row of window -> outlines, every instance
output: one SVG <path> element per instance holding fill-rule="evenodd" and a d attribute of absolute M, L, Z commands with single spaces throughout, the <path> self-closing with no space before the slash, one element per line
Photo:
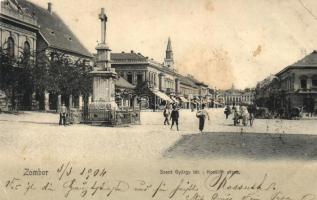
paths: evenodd
<path fill-rule="evenodd" d="M 242 101 L 240 100 L 244 101 L 248 101 L 253 100 L 253 96 L 235 96 L 237 97 L 229 96 L 225 96 L 226 101 Z"/>
<path fill-rule="evenodd" d="M 301 76 L 299 77 L 300 83 L 300 88 L 303 89 L 307 89 L 308 87 L 308 82 L 309 78 L 306 76 Z M 287 82 L 282 83 L 282 87 L 285 88 L 285 86 L 287 90 L 291 90 L 292 88 L 292 82 L 289 78 L 288 80 L 285 81 Z M 317 75 L 313 75 L 311 79 L 311 84 L 312 84 L 311 86 L 313 87 L 317 87 Z"/>
<path fill-rule="evenodd" d="M 136 78 L 136 82 L 137 84 L 141 84 L 143 81 L 143 75 L 141 74 L 137 74 Z M 131 74 L 127 74 L 127 81 L 132 84 L 134 84 L 133 81 L 133 75 Z"/>
<path fill-rule="evenodd" d="M 180 93 L 184 95 L 195 94 L 199 93 L 197 92 L 199 91 L 195 91 L 191 89 L 181 87 L 180 89 Z"/>
<path fill-rule="evenodd" d="M 126 76 L 126 79 L 129 83 L 133 84 L 137 83 L 135 84 L 142 84 L 144 79 L 143 74 L 136 74 L 136 79 L 137 80 L 133 81 L 133 74 L 128 72 Z M 157 82 L 155 74 L 150 74 L 148 82 L 149 81 L 152 85 L 153 83 L 156 87 L 156 80 Z M 120 75 L 125 78 L 124 74 L 125 73 L 121 72 Z"/>
<path fill-rule="evenodd" d="M 15 57 L 15 42 L 13 38 L 11 37 L 9 37 L 7 41 L 7 47 L 8 55 L 11 57 Z M 30 55 L 30 45 L 28 41 L 27 40 L 24 44 L 23 49 L 25 55 L 28 56 Z"/>
<path fill-rule="evenodd" d="M 120 75 L 121 77 L 126 78 L 127 81 L 132 84 L 135 84 L 133 80 L 133 74 L 129 73 L 125 76 L 127 77 L 124 76 L 124 72 L 120 72 Z M 136 84 L 140 84 L 143 83 L 143 74 L 136 74 Z"/>
<path fill-rule="evenodd" d="M 308 77 L 301 77 L 300 80 L 300 85 L 301 89 L 307 89 L 308 81 Z M 313 75 L 315 76 L 312 76 L 312 87 L 317 87 L 317 75 Z"/>

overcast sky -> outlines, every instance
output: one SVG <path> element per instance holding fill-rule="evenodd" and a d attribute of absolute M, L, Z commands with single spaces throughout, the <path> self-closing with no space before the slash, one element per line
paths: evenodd
<path fill-rule="evenodd" d="M 317 48 L 317 0 L 311 0 L 89 0 L 78 0 L 74 1 L 66 0 L 50 0 L 53 4 L 53 9 L 70 27 L 82 42 L 91 52 L 95 52 L 95 47 L 100 37 L 100 23 L 98 16 L 101 7 L 105 8 L 108 18 L 108 29 L 107 40 L 113 52 L 128 52 L 133 50 L 158 61 L 163 62 L 168 37 L 171 37 L 177 70 L 183 74 L 190 73 L 211 86 L 223 89 L 231 87 L 233 83 L 237 88 L 254 87 L 257 82 L 291 64 Z M 47 0 L 30 0 L 44 7 L 47 7 Z"/>

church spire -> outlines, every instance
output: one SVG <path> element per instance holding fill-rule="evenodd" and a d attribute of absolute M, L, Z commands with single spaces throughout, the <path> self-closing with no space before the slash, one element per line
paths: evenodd
<path fill-rule="evenodd" d="M 169 36 L 168 41 L 168 42 L 166 51 L 169 52 L 167 51 L 172 51 L 171 40 Z"/>
<path fill-rule="evenodd" d="M 164 61 L 164 66 L 165 66 L 169 68 L 173 69 L 174 66 L 172 65 L 174 65 L 173 54 L 171 42 L 171 40 L 169 36 L 166 50 L 166 55 Z"/>

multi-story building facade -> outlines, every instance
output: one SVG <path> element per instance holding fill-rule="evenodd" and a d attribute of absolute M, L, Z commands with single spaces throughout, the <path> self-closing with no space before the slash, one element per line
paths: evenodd
<path fill-rule="evenodd" d="M 160 63 L 154 60 L 144 56 L 140 53 L 136 53 L 132 51 L 128 53 L 123 52 L 121 53 L 111 53 L 112 66 L 118 74 L 130 83 L 139 87 L 145 84 L 150 90 L 146 95 L 150 96 L 151 105 L 155 107 L 158 104 L 165 104 L 168 102 L 172 103 L 174 102 L 181 103 L 182 107 L 189 108 L 189 102 L 195 97 L 199 98 L 199 97 L 208 95 L 208 85 L 196 80 L 193 76 L 184 76 L 178 73 L 174 65 L 173 52 L 170 37 L 168 40 L 164 62 Z M 152 96 L 148 93 L 154 94 Z"/>
<path fill-rule="evenodd" d="M 1 49 L 6 49 L 13 58 L 18 59 L 23 52 L 29 52 L 31 59 L 37 59 L 46 57 L 49 59 L 53 59 L 56 53 L 61 54 L 70 60 L 78 63 L 90 61 L 92 56 L 87 49 L 83 46 L 79 40 L 59 16 L 54 13 L 52 8 L 52 4 L 48 3 L 47 9 L 45 9 L 25 0 L 6 0 L 1 1 L 0 26 L 0 41 Z M 55 94 L 48 91 L 42 92 L 31 90 L 29 91 L 20 91 L 21 94 L 18 95 L 17 103 L 21 109 L 34 109 L 34 102 L 37 101 L 37 109 L 50 110 L 56 110 L 63 100 L 66 104 L 72 105 L 74 100 L 71 95 Z M 77 105 L 80 101 L 80 96 L 76 96 Z"/>
<path fill-rule="evenodd" d="M 285 92 L 285 98 L 283 102 L 286 106 L 287 104 L 289 108 L 296 107 L 302 107 L 305 112 L 314 112 L 317 107 L 317 52 L 315 51 L 313 52 L 297 62 L 287 67 L 278 73 L 276 75 L 279 81 L 281 91 Z"/>
<path fill-rule="evenodd" d="M 13 1 L 5 0 L 7 1 L 1 1 L 1 10 L 0 15 L 1 19 L 0 24 L 0 41 L 1 39 L 0 45 L 1 49 L 7 49 L 10 55 L 17 58 L 21 56 L 22 52 L 21 50 L 32 52 L 36 51 L 37 37 L 37 33 L 40 27 L 37 21 L 37 16 L 25 9 L 20 6 L 17 2 Z"/>
<path fill-rule="evenodd" d="M 35 58 L 34 54 L 31 52 L 35 52 L 37 47 L 38 32 L 40 28 L 35 15 L 19 5 L 16 1 L 8 1 L 1 1 L 0 24 L 0 46 L 1 50 L 8 54 L 9 57 L 14 60 L 17 61 L 22 58 L 24 53 L 28 55 L 30 59 L 34 60 Z M 19 106 L 30 108 L 32 101 L 32 91 L 28 90 L 18 90 L 16 95 L 19 100 L 15 103 L 21 105 Z M 1 91 L 2 97 L 0 100 L 1 107 L 6 108 L 12 106 L 16 107 L 19 105 L 11 105 L 12 103 L 8 99 L 8 92 Z"/>
<path fill-rule="evenodd" d="M 228 90 L 220 91 L 219 92 L 219 98 L 220 96 L 222 100 L 225 105 L 236 105 L 241 103 L 244 104 L 250 104 L 254 102 L 255 94 L 255 93 L 254 89 L 250 89 L 240 90 L 234 88 L 234 86 L 232 86 L 232 88 Z"/>
<path fill-rule="evenodd" d="M 283 110 L 286 114 L 290 112 L 291 109 L 296 107 L 304 109 L 302 111 L 312 113 L 316 112 L 317 104 L 317 51 L 313 51 L 312 53 L 306 56 L 302 59 L 298 61 L 293 64 L 288 66 L 276 74 L 275 74 L 257 84 L 257 93 L 256 98 L 258 102 L 276 112 L 278 108 L 279 109 Z"/>
<path fill-rule="evenodd" d="M 57 54 L 63 55 L 71 61 L 79 63 L 92 63 L 93 57 L 87 49 L 82 45 L 80 41 L 58 15 L 53 11 L 52 4 L 49 2 L 47 8 L 43 8 L 25 0 L 5 0 L 1 2 L 0 40 L 1 49 L 5 49 L 14 57 L 18 59 L 22 51 L 29 52 L 31 59 L 46 58 L 50 60 L 55 59 Z M 165 102 L 175 102 L 182 103 L 184 107 L 188 107 L 192 98 L 200 98 L 207 95 L 207 85 L 195 79 L 191 76 L 183 76 L 177 72 L 175 68 L 171 41 L 169 37 L 167 45 L 165 58 L 163 63 L 148 58 L 139 53 L 132 52 L 128 53 L 111 53 L 112 66 L 120 77 L 115 85 L 120 89 L 123 85 L 130 89 L 134 87 L 126 83 L 125 80 L 131 84 L 139 87 L 146 86 L 154 96 L 152 105 L 156 105 Z M 71 107 L 76 106 L 80 107 L 83 103 L 83 97 L 79 94 L 63 94 L 50 91 L 35 91 L 34 89 L 29 91 L 22 91 L 20 96 L 18 102 L 22 109 L 34 109 L 34 101 L 36 101 L 36 109 L 51 110 L 57 110 L 62 102 Z M 132 104 L 132 103 L 121 98 L 122 105 Z M 2 98 L 5 92 L 0 92 Z"/>
<path fill-rule="evenodd" d="M 179 75 L 178 77 L 180 81 L 180 95 L 185 97 L 188 98 L 188 96 L 192 95 L 193 96 L 199 96 L 199 88 L 196 84 L 191 78 L 187 76 L 183 76 Z"/>
<path fill-rule="evenodd" d="M 161 75 L 160 64 L 151 59 L 143 56 L 142 54 L 131 51 L 131 53 L 124 53 L 126 52 L 118 53 L 111 53 L 112 67 L 116 69 L 116 73 L 125 79 L 130 83 L 134 85 L 139 85 L 147 82 L 151 88 L 155 88 L 156 89 L 160 87 L 159 78 Z M 164 86 L 166 85 L 168 84 L 164 84 Z"/>

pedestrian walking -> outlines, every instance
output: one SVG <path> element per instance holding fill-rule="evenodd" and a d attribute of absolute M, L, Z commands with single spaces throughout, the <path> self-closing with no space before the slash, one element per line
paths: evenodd
<path fill-rule="evenodd" d="M 201 108 L 201 110 L 197 111 L 196 116 L 198 119 L 199 117 L 199 129 L 202 134 L 203 131 L 206 117 L 207 117 L 209 121 L 210 119 L 208 112 L 205 109 L 205 105 L 203 104 Z"/>
<path fill-rule="evenodd" d="M 177 131 L 179 130 L 178 123 L 179 115 L 179 111 L 177 107 L 175 106 L 177 105 L 173 105 L 173 109 L 171 113 L 170 119 L 172 120 L 171 129 L 171 131 L 174 125 L 175 123 L 176 125 Z"/>
<path fill-rule="evenodd" d="M 168 106 L 166 105 L 163 112 L 163 115 L 165 119 L 164 121 L 164 125 L 167 125 L 165 124 L 169 125 L 169 117 L 171 113 L 170 114 L 170 110 Z"/>
<path fill-rule="evenodd" d="M 250 126 L 253 126 L 253 124 L 257 110 L 256 104 L 254 103 L 252 103 L 252 104 L 248 106 L 249 118 L 250 122 Z"/>
<path fill-rule="evenodd" d="M 227 120 L 228 118 L 228 117 L 231 113 L 231 109 L 229 105 L 227 105 L 224 111 L 224 113 L 226 117 Z"/>
<path fill-rule="evenodd" d="M 59 125 L 63 125 L 66 126 L 66 122 L 67 108 L 64 103 L 63 103 L 60 110 L 60 116 Z"/>
<path fill-rule="evenodd" d="M 314 99 L 310 99 L 310 110 L 309 108 L 310 112 L 310 117 L 313 117 L 315 110 L 315 104 Z"/>
<path fill-rule="evenodd" d="M 194 112 L 195 106 L 195 105 L 192 101 L 191 103 L 191 112 Z"/>
<path fill-rule="evenodd" d="M 247 126 L 247 122 L 249 117 L 249 113 L 246 106 L 241 103 L 240 106 L 239 111 L 240 111 L 239 115 L 242 120 L 242 124 L 245 126 Z"/>

